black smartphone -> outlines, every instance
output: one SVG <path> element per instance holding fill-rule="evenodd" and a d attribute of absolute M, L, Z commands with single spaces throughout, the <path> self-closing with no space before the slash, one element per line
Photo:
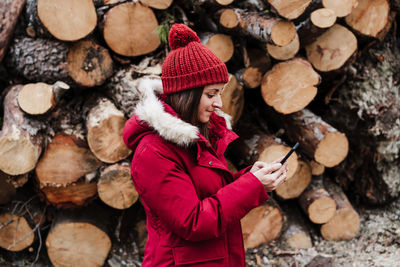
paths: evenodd
<path fill-rule="evenodd" d="M 297 148 L 299 145 L 299 144 L 297 141 L 296 143 L 286 155 L 281 161 L 280 163 L 282 164 L 286 163 L 285 162 L 290 156 Z"/>

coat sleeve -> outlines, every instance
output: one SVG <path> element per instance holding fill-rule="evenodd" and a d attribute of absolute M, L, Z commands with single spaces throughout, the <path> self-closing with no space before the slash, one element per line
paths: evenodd
<path fill-rule="evenodd" d="M 242 169 L 239 171 L 233 174 L 234 180 L 238 179 L 240 177 L 248 172 L 249 172 L 253 165 L 251 165 L 247 167 Z"/>
<path fill-rule="evenodd" d="M 135 185 L 144 202 L 165 225 L 170 230 L 185 240 L 198 241 L 216 238 L 226 231 L 227 225 L 231 222 L 240 220 L 244 216 L 252 209 L 263 203 L 269 198 L 262 184 L 252 173 L 248 172 L 237 179 L 233 182 L 220 189 L 216 194 L 201 200 L 197 196 L 194 186 L 189 176 L 178 163 L 164 156 L 150 145 L 146 145 L 135 157 L 132 167 L 132 174 Z"/>

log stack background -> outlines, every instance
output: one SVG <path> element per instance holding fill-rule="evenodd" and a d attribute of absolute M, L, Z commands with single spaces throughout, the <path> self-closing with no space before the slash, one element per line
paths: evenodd
<path fill-rule="evenodd" d="M 0 79 L 1 105 L 0 114 L 0 253 L 7 259 L 26 257 L 28 262 L 49 261 L 55 266 L 74 265 L 97 266 L 116 264 L 115 248 L 124 247 L 139 264 L 146 238 L 145 216 L 129 173 L 131 153 L 123 144 L 121 134 L 124 123 L 131 116 L 137 100 L 132 94 L 142 78 L 161 75 L 161 65 L 169 49 L 165 39 L 172 23 L 185 23 L 198 32 L 202 42 L 217 54 L 227 65 L 231 76 L 223 94 L 224 111 L 232 116 L 232 128 L 241 136 L 225 154 L 233 171 L 259 160 L 270 161 L 285 154 L 296 141 L 301 147 L 289 160 L 288 180 L 273 193 L 270 201 L 252 211 L 242 220 L 245 248 L 253 248 L 272 240 L 281 239 L 283 246 L 298 249 L 312 247 L 311 228 L 327 240 L 350 240 L 358 234 L 360 223 L 354 204 L 383 205 L 398 197 L 400 192 L 400 67 L 398 21 L 399 2 L 386 0 L 310 1 L 253 0 L 249 1 L 215 0 L 190 1 L 182 0 L 5 0 L 0 3 Z"/>

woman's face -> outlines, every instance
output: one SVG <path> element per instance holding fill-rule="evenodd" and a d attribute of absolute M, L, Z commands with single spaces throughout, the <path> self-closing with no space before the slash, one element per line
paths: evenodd
<path fill-rule="evenodd" d="M 204 87 L 203 91 L 198 108 L 198 118 L 201 123 L 205 123 L 209 122 L 210 117 L 213 112 L 214 112 L 216 108 L 222 108 L 222 104 L 221 95 L 223 88 L 225 84 L 223 83 L 218 83 L 220 84 L 216 84 L 208 85 Z"/>

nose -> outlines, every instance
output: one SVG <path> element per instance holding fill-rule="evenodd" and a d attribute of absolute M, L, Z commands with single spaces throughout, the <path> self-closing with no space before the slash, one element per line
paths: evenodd
<path fill-rule="evenodd" d="M 218 94 L 217 97 L 213 103 L 213 107 L 218 108 L 222 108 L 222 99 L 220 94 Z"/>

